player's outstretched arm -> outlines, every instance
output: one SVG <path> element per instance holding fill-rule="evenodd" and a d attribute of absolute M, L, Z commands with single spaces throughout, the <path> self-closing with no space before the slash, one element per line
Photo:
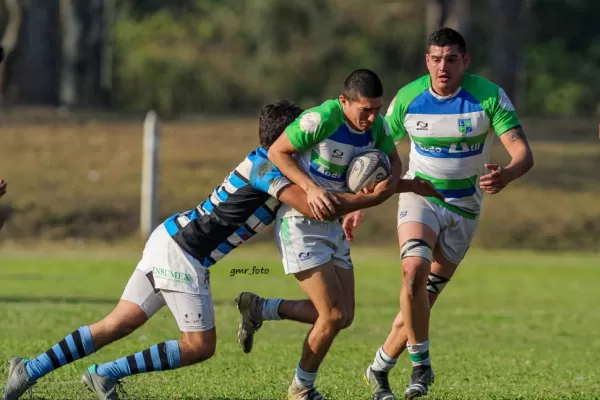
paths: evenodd
<path fill-rule="evenodd" d="M 384 202 L 395 193 L 395 189 L 391 182 L 390 178 L 380 183 L 374 188 L 373 192 L 356 194 L 344 193 L 335 195 L 338 199 L 339 204 L 336 208 L 335 212 L 328 218 L 330 219 L 339 218 L 355 211 L 376 206 Z M 306 194 L 298 185 L 290 184 L 281 190 L 278 195 L 278 199 L 282 202 L 292 207 L 298 211 L 311 218 L 315 217 L 308 203 Z"/>
<path fill-rule="evenodd" d="M 411 192 L 417 194 L 421 196 L 430 197 L 434 197 L 444 201 L 445 197 L 441 193 L 437 191 L 434 185 L 429 181 L 425 179 L 418 177 L 413 178 L 415 179 L 401 179 L 398 183 L 396 187 L 396 193 L 400 193 Z"/>
<path fill-rule="evenodd" d="M 521 126 L 516 126 L 503 133 L 500 137 L 502 143 L 511 157 L 511 161 L 506 167 L 501 167 L 495 164 L 486 164 L 486 168 L 491 172 L 480 178 L 480 188 L 490 194 L 495 194 L 499 192 L 511 182 L 522 176 L 530 170 L 534 164 L 533 155 L 529 143 Z"/>
<path fill-rule="evenodd" d="M 335 211 L 336 198 L 315 183 L 299 166 L 293 156 L 297 151 L 286 134 L 282 134 L 273 144 L 269 149 L 268 156 L 269 160 L 278 167 L 281 172 L 291 181 L 298 185 L 300 189 L 304 191 L 314 218 L 322 220 L 332 216 Z"/>

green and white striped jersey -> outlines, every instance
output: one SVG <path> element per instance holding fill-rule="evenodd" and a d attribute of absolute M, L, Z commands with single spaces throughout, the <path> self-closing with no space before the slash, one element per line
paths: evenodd
<path fill-rule="evenodd" d="M 291 124 L 286 128 L 285 133 L 294 147 L 297 151 L 296 156 L 300 166 L 313 180 L 317 185 L 331 192 L 349 192 L 346 182 L 346 174 L 351 160 L 358 154 L 369 149 L 378 149 L 388 154 L 395 150 L 395 146 L 384 118 L 381 114 L 367 131 L 356 131 L 347 123 L 342 105 L 339 99 L 325 101 L 320 105 L 306 110 Z M 299 212 L 284 204 L 280 209 L 278 216 L 303 216 Z"/>
<path fill-rule="evenodd" d="M 411 141 L 407 178 L 420 177 L 429 179 L 446 198 L 446 202 L 433 198 L 428 199 L 468 218 L 476 219 L 480 213 L 483 195 L 479 187 L 479 177 L 489 172 L 483 165 L 489 162 L 490 151 L 495 137 L 520 124 L 518 117 L 510 100 L 502 88 L 479 76 L 465 73 L 462 85 L 451 97 L 441 97 L 432 90 L 430 76 L 426 75 L 401 88 L 389 106 L 386 117 L 393 139 L 397 142 L 408 134 Z"/>

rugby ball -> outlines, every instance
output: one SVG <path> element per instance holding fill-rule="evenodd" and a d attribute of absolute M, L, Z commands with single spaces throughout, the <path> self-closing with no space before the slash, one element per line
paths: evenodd
<path fill-rule="evenodd" d="M 391 173 L 391 164 L 387 155 L 382 151 L 374 149 L 360 153 L 351 160 L 346 177 L 346 185 L 353 193 L 358 193 L 365 188 L 372 190 L 376 184 L 386 179 Z"/>

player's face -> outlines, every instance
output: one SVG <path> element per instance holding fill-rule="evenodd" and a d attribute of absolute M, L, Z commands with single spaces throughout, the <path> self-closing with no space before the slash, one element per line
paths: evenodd
<path fill-rule="evenodd" d="M 456 45 L 442 47 L 434 46 L 430 46 L 428 54 L 426 54 L 426 60 L 427 68 L 431 76 L 432 80 L 433 89 L 441 95 L 449 95 L 453 93 L 457 90 L 461 83 L 464 72 L 470 62 L 470 58 L 469 54 L 462 55 Z"/>
<path fill-rule="evenodd" d="M 380 113 L 383 103 L 383 97 L 373 98 L 365 98 L 361 97 L 359 100 L 351 101 L 341 96 L 340 98 L 347 121 L 356 129 L 360 131 L 365 131 L 369 129 L 375 121 Z"/>

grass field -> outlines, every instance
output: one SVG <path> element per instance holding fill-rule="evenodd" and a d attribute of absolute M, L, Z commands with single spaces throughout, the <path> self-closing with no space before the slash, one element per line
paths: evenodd
<path fill-rule="evenodd" d="M 438 377 L 428 399 L 597 399 L 600 392 L 600 324 L 599 257 L 595 255 L 515 253 L 472 251 L 434 309 L 432 320 L 432 359 Z M 236 344 L 237 314 L 233 300 L 240 290 L 251 290 L 269 296 L 300 297 L 301 293 L 293 279 L 284 276 L 273 246 L 258 246 L 239 250 L 213 268 L 212 279 L 218 337 L 217 353 L 211 360 L 199 365 L 174 371 L 133 376 L 125 380 L 126 399 L 282 399 L 292 376 L 308 326 L 288 321 L 267 322 L 258 334 L 253 353 L 244 355 Z M 111 310 L 137 260 L 137 254 L 109 252 L 61 254 L 0 253 L 0 322 L 0 360 L 16 355 L 36 356 L 81 325 L 93 322 Z M 357 309 L 354 325 L 340 334 L 322 368 L 317 383 L 322 392 L 332 399 L 370 399 L 361 375 L 384 339 L 397 309 L 400 276 L 395 249 L 379 250 L 358 248 L 355 252 L 357 291 Z M 166 309 L 131 336 L 85 359 L 65 367 L 39 381 L 34 390 L 34 399 L 92 399 L 79 382 L 82 371 L 92 363 L 105 362 L 146 348 L 153 344 L 178 337 L 176 323 Z M 397 393 L 405 386 L 410 372 L 408 358 L 403 354 L 390 380 Z M 269 268 L 269 274 L 230 276 L 230 269 L 254 266 Z M 0 373 L 3 384 L 7 366 L 1 364 Z"/>

